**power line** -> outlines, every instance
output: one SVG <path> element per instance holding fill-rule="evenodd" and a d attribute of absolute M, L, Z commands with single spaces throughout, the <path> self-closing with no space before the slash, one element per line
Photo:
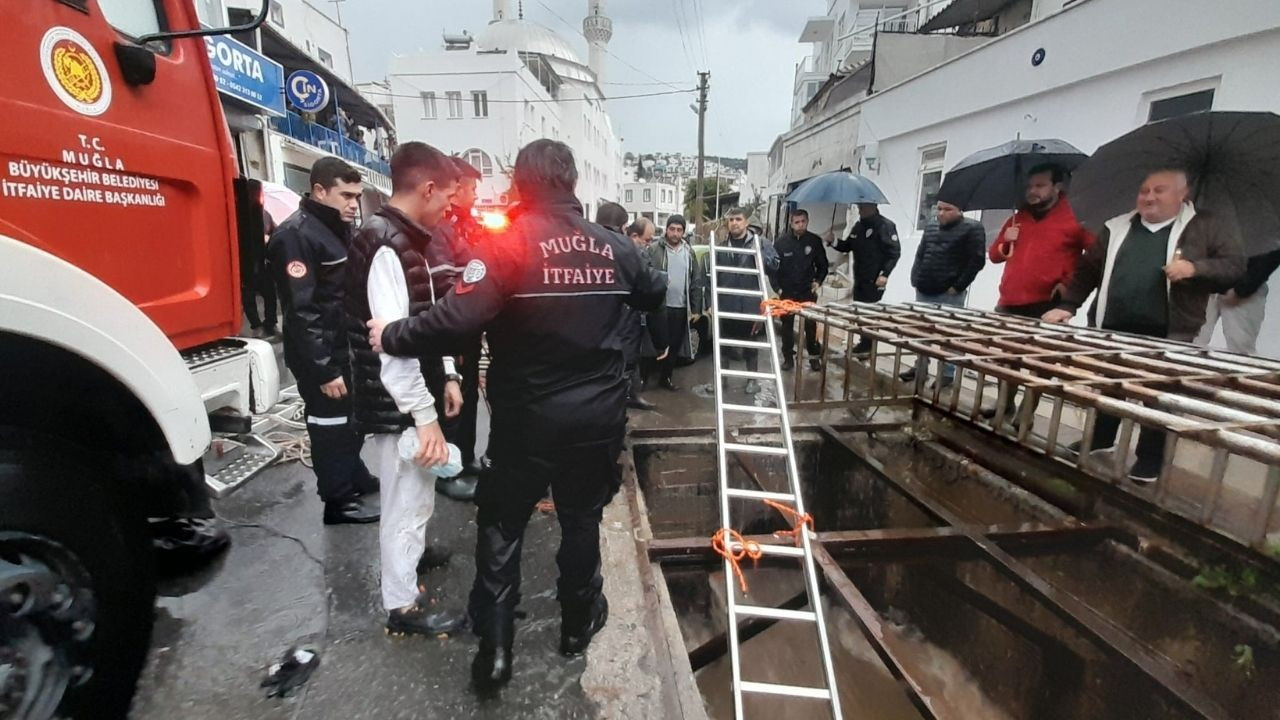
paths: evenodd
<path fill-rule="evenodd" d="M 680 0 L 671 0 L 672 8 L 686 61 L 691 65 L 698 65 L 690 54 L 686 40 L 686 34 Z"/>
<path fill-rule="evenodd" d="M 702 48 L 702 52 L 704 67 L 709 69 L 709 54 L 707 48 L 705 30 L 705 15 L 702 8 L 702 0 L 693 0 L 694 11 L 697 22 L 700 43 Z"/>
<path fill-rule="evenodd" d="M 603 48 L 607 54 L 622 63 L 636 72 L 660 84 L 678 91 L 678 87 L 675 84 L 662 81 L 645 71 L 633 65 L 610 50 L 607 45 Z M 575 33 L 580 31 L 576 28 L 541 0 L 537 2 L 547 11 Z M 680 90 L 680 92 L 691 92 L 693 91 Z"/>

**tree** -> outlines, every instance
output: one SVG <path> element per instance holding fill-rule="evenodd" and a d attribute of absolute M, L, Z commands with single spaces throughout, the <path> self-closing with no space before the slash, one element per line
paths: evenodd
<path fill-rule="evenodd" d="M 703 210 L 702 217 L 706 220 L 714 220 L 716 209 L 717 177 L 703 177 Z M 686 220 L 692 224 L 697 216 L 695 211 L 697 179 L 692 179 L 687 182 L 684 198 L 684 208 Z M 724 195 L 732 192 L 732 184 L 727 178 L 719 178 L 719 194 Z M 721 211 L 729 209 L 722 202 Z"/>

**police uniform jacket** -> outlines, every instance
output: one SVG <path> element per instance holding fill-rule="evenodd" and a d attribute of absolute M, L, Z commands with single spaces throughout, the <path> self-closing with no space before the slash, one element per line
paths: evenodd
<path fill-rule="evenodd" d="M 477 332 L 486 331 L 492 360 L 487 375 L 487 389 L 493 413 L 493 434 L 519 432 L 524 442 L 547 448 L 615 440 L 623 430 L 625 419 L 624 351 L 627 308 L 652 311 L 664 300 L 666 279 L 644 263 L 630 239 L 585 220 L 579 202 L 570 194 L 551 193 L 526 198 L 508 230 L 478 247 L 477 256 L 467 264 L 456 288 L 427 312 L 387 325 L 381 339 L 386 353 L 411 356 L 429 348 L 458 353 Z"/>
<path fill-rule="evenodd" d="M 878 214 L 870 219 L 860 219 L 853 227 L 848 237 L 834 245 L 836 251 L 852 253 L 854 265 L 853 271 L 855 288 L 873 288 L 878 277 L 883 276 L 887 278 L 898 262 L 900 255 L 900 245 L 895 224 L 883 216 Z"/>
<path fill-rule="evenodd" d="M 774 286 L 782 298 L 796 300 L 812 300 L 817 299 L 812 290 L 813 283 L 822 283 L 828 274 L 829 266 L 825 247 L 818 235 L 807 231 L 798 237 L 789 231 L 775 242 L 775 249 L 779 257 L 779 268 L 773 276 Z"/>
<path fill-rule="evenodd" d="M 341 219 L 341 212 L 305 197 L 298 210 L 281 224 L 272 234 L 267 247 L 268 262 L 283 310 L 283 346 L 285 362 L 300 384 L 316 388 L 345 375 L 349 364 L 344 311 L 344 278 L 351 227 Z"/>

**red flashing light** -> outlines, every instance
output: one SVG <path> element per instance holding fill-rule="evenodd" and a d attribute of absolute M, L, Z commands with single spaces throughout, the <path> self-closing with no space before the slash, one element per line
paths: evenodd
<path fill-rule="evenodd" d="M 506 215 L 500 212 L 486 211 L 481 213 L 480 223 L 485 228 L 491 232 L 500 232 L 504 230 L 509 226 L 510 222 Z"/>

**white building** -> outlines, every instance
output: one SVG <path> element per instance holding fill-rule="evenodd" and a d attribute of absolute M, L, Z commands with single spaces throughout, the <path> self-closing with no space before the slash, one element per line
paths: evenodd
<path fill-rule="evenodd" d="M 881 210 L 899 226 L 904 261 L 890 279 L 885 301 L 913 300 L 908 269 L 944 171 L 969 154 L 1016 138 L 1060 138 L 1087 152 L 1151 120 L 1204 109 L 1280 111 L 1280 77 L 1271 67 L 1280 55 L 1280 4 L 1270 0 L 1243 0 L 1210 8 L 1193 0 L 1165 0 L 1156 14 L 1147 5 L 1126 0 L 1019 0 L 1004 4 L 973 0 L 955 0 L 948 5 L 927 8 L 903 18 L 884 16 L 920 32 L 875 31 L 874 51 L 830 76 L 801 110 L 805 121 L 779 138 L 770 157 L 776 215 L 781 215 L 780 199 L 804 179 L 824 171 L 848 168 L 875 180 L 891 202 Z M 972 307 L 994 307 L 1002 267 L 989 265 L 975 282 L 968 301 Z M 1280 357 L 1280 293 L 1271 295 L 1259 352 Z M 834 208 L 809 208 L 821 232 Z M 1007 212 L 984 212 L 984 225 L 999 227 Z M 848 220 L 840 212 L 834 223 L 840 231 Z"/>
<path fill-rule="evenodd" d="M 764 151 L 747 153 L 746 161 L 747 165 L 745 176 L 740 184 L 741 200 L 744 204 L 751 204 L 768 196 L 769 180 L 769 153 Z"/>
<path fill-rule="evenodd" d="M 597 81 L 611 29 L 600 0 L 589 2 L 585 28 L 592 43 L 594 67 L 582 63 L 575 47 L 551 29 L 511 13 L 509 0 L 494 0 L 494 19 L 476 37 L 451 35 L 440 50 L 392 58 L 389 80 L 399 141 L 420 140 L 467 159 L 482 172 L 478 205 L 503 207 L 513 200 L 509 172 L 521 147 L 538 138 L 562 140 L 574 150 L 579 172 L 578 196 L 590 218 L 601 202 L 618 200 L 623 177 L 621 148 Z"/>
<path fill-rule="evenodd" d="M 670 215 L 682 213 L 682 193 L 676 185 L 659 182 L 630 182 L 623 185 L 622 205 L 626 208 L 632 220 L 642 216 L 654 222 L 661 231 Z"/>

